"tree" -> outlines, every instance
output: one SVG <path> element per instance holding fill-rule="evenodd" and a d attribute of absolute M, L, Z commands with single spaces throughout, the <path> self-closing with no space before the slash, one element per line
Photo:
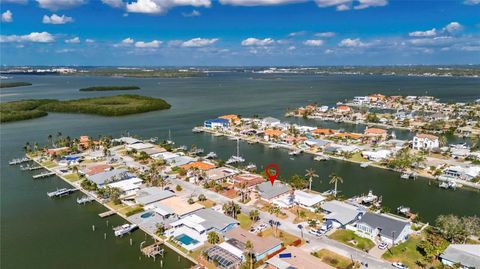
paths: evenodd
<path fill-rule="evenodd" d="M 207 199 L 205 195 L 204 194 L 200 194 L 198 197 L 198 201 L 206 201 Z"/>
<path fill-rule="evenodd" d="M 438 232 L 432 229 L 428 229 L 426 233 L 426 240 L 422 240 L 419 244 L 418 246 L 420 250 L 424 253 L 425 257 L 430 261 L 437 257 L 448 247 L 449 243 L 449 242 L 442 237 Z"/>
<path fill-rule="evenodd" d="M 443 136 L 440 136 L 439 140 L 439 144 L 442 146 L 446 146 L 448 142 L 448 140 L 446 136 L 445 135 L 441 135 Z"/>
<path fill-rule="evenodd" d="M 440 215 L 436 220 L 436 226 L 438 227 L 445 238 L 453 243 L 461 243 L 465 242 L 469 235 L 470 235 L 465 226 L 464 220 L 451 214 L 449 215 Z"/>
<path fill-rule="evenodd" d="M 163 235 L 163 234 L 165 231 L 166 230 L 165 225 L 164 223 L 157 223 L 156 229 L 157 227 L 156 234 L 159 235 Z"/>
<path fill-rule="evenodd" d="M 178 192 L 182 191 L 182 187 L 179 185 L 176 186 L 176 191 Z"/>
<path fill-rule="evenodd" d="M 290 184 L 292 188 L 297 189 L 303 189 L 308 185 L 308 181 L 304 178 L 298 175 L 293 175 L 290 180 Z"/>
<path fill-rule="evenodd" d="M 246 262 L 249 262 L 250 268 L 251 269 L 253 269 L 253 267 L 255 256 L 253 252 L 253 247 L 254 247 L 251 241 L 249 240 L 248 239 L 245 245 L 246 255 Z"/>
<path fill-rule="evenodd" d="M 233 217 L 235 220 L 236 218 L 236 216 L 241 212 L 240 210 L 240 206 L 232 201 L 231 202 L 224 204 L 223 208 L 222 208 L 226 215 Z"/>
<path fill-rule="evenodd" d="M 218 244 L 220 242 L 220 238 L 218 234 L 217 233 L 212 231 L 208 233 L 207 238 L 208 243 L 213 244 L 211 245 Z"/>
<path fill-rule="evenodd" d="M 307 169 L 306 172 L 305 177 L 307 177 L 309 182 L 309 190 L 311 190 L 312 184 L 312 182 L 314 178 L 318 178 L 319 176 L 316 174 L 314 169 Z"/>
<path fill-rule="evenodd" d="M 329 183 L 331 184 L 335 184 L 334 196 L 336 197 L 337 195 L 337 184 L 340 183 L 338 182 L 343 183 L 343 178 L 339 176 L 334 173 L 333 173 L 329 175 L 330 181 Z"/>
<path fill-rule="evenodd" d="M 259 217 L 259 211 L 257 210 L 253 210 L 249 212 L 249 216 L 251 220 L 255 222 L 258 221 Z"/>
<path fill-rule="evenodd" d="M 248 188 L 246 187 L 248 187 L 247 182 L 246 184 L 245 182 L 240 184 L 240 188 L 241 202 L 244 203 L 245 203 L 248 192 Z"/>

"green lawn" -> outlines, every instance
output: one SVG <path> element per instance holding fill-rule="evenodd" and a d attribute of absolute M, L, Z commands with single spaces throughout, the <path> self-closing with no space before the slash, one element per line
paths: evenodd
<path fill-rule="evenodd" d="M 408 240 L 396 246 L 391 248 L 384 253 L 382 257 L 383 258 L 392 262 L 399 261 L 403 263 L 411 268 L 420 268 L 414 263 L 418 260 L 422 260 L 423 257 L 421 253 L 417 250 L 417 246 L 421 240 L 418 236 L 411 236 Z"/>
<path fill-rule="evenodd" d="M 63 177 L 68 180 L 70 182 L 74 182 L 79 180 L 80 178 L 78 174 L 77 173 L 74 173 L 66 175 Z"/>
<path fill-rule="evenodd" d="M 355 234 L 353 231 L 349 230 L 336 230 L 331 236 L 330 234 L 330 238 L 348 245 L 357 248 L 361 250 L 369 250 L 375 246 L 375 244 L 369 239 L 361 237 Z"/>
<path fill-rule="evenodd" d="M 359 266 L 352 263 L 351 259 L 348 258 L 340 255 L 334 252 L 330 251 L 326 249 L 322 249 L 318 251 L 311 254 L 320 259 L 325 263 L 329 264 L 329 265 L 338 269 L 348 269 L 359 268 Z"/>
<path fill-rule="evenodd" d="M 237 220 L 240 222 L 240 226 L 244 229 L 250 230 L 248 229 L 250 229 L 252 225 L 252 221 L 248 215 L 242 213 L 237 216 Z"/>
<path fill-rule="evenodd" d="M 349 160 L 359 162 L 368 162 L 368 160 L 366 160 L 366 159 L 362 157 L 360 152 L 358 152 L 354 154 L 353 155 Z"/>
<path fill-rule="evenodd" d="M 57 166 L 57 164 L 53 161 L 44 161 L 46 162 L 42 162 L 41 165 L 47 168 L 52 168 Z"/>

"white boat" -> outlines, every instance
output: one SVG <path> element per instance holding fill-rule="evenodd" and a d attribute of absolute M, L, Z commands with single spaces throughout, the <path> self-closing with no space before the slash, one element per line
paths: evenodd
<path fill-rule="evenodd" d="M 293 150 L 288 153 L 290 156 L 294 156 L 298 155 L 303 151 L 299 150 Z"/>
<path fill-rule="evenodd" d="M 207 159 L 213 159 L 217 158 L 217 154 L 214 152 L 210 152 L 204 157 Z"/>
<path fill-rule="evenodd" d="M 329 157 L 325 156 L 318 156 L 314 157 L 314 160 L 317 161 L 326 161 L 330 159 Z"/>
<path fill-rule="evenodd" d="M 274 144 L 272 144 L 268 146 L 270 147 L 268 148 L 274 149 L 278 148 L 278 145 Z"/>
<path fill-rule="evenodd" d="M 183 145 L 178 148 L 180 150 L 186 151 L 188 149 L 186 145 Z"/>
<path fill-rule="evenodd" d="M 374 193 L 370 190 L 368 194 L 366 196 L 362 197 L 362 202 L 368 204 L 374 202 L 378 200 L 378 196 L 373 194 Z"/>
<path fill-rule="evenodd" d="M 250 163 L 250 164 L 246 166 L 246 170 L 253 171 L 251 170 L 256 170 L 257 168 L 257 167 L 254 163 Z"/>
<path fill-rule="evenodd" d="M 370 164 L 367 162 L 360 164 L 360 167 L 363 168 L 367 168 Z"/>
<path fill-rule="evenodd" d="M 410 210 L 412 210 L 408 207 L 401 206 L 397 208 L 397 212 L 405 216 L 409 215 L 410 214 Z"/>
<path fill-rule="evenodd" d="M 239 155 L 239 139 L 237 139 L 237 152 L 236 156 L 234 155 L 229 158 L 226 162 L 228 164 L 240 163 L 245 162 L 245 159 Z"/>
<path fill-rule="evenodd" d="M 192 130 L 193 133 L 199 133 L 203 131 L 200 127 L 194 127 Z"/>
<path fill-rule="evenodd" d="M 91 202 L 95 200 L 95 199 L 96 198 L 86 195 L 82 197 L 78 197 L 77 199 L 77 203 L 80 204 L 85 204 Z"/>
<path fill-rule="evenodd" d="M 118 226 L 114 228 L 113 228 L 115 236 L 120 237 L 126 234 L 128 234 L 130 233 L 137 228 L 138 228 L 138 225 L 136 224 L 123 224 L 125 225 Z"/>
<path fill-rule="evenodd" d="M 170 145 L 174 145 L 176 143 L 172 140 L 171 135 L 171 131 L 169 128 L 169 136 L 167 141 L 166 139 L 166 144 Z"/>
<path fill-rule="evenodd" d="M 439 184 L 440 189 L 441 188 L 448 189 L 449 188 L 449 184 L 447 182 L 443 182 Z"/>

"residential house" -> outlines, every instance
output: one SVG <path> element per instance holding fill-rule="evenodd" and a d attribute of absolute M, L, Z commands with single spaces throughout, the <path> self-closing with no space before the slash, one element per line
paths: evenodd
<path fill-rule="evenodd" d="M 335 133 L 336 131 L 332 129 L 324 128 L 317 128 L 311 131 L 312 136 L 313 135 L 331 135 Z"/>
<path fill-rule="evenodd" d="M 239 250 L 240 251 L 236 253 L 246 253 L 245 246 L 248 240 L 252 243 L 253 247 L 252 251 L 255 256 L 255 260 L 259 261 L 263 259 L 281 249 L 282 245 L 282 241 L 272 236 L 262 237 L 248 231 L 239 227 L 237 227 L 227 232 L 224 237 L 226 242 Z"/>
<path fill-rule="evenodd" d="M 367 128 L 364 130 L 364 134 L 363 138 L 365 138 L 370 141 L 373 142 L 383 141 L 387 139 L 388 135 L 388 134 L 387 130 L 382 129 L 378 128 Z"/>
<path fill-rule="evenodd" d="M 314 212 L 319 205 L 320 207 L 320 203 L 326 199 L 326 198 L 319 194 L 309 193 L 299 190 L 295 190 L 294 193 L 294 202 L 299 205 L 299 206 L 308 210 Z"/>
<path fill-rule="evenodd" d="M 353 103 L 359 105 L 364 105 L 369 103 L 370 101 L 369 97 L 367 96 L 355 96 L 353 99 Z"/>
<path fill-rule="evenodd" d="M 93 175 L 87 177 L 88 180 L 96 184 L 98 187 L 102 187 L 109 183 L 128 179 L 133 177 L 133 175 L 129 173 L 127 169 L 115 169 L 103 172 L 97 173 Z"/>
<path fill-rule="evenodd" d="M 170 198 L 175 196 L 176 195 L 172 192 L 167 190 L 163 190 L 162 188 L 158 187 L 147 187 L 142 189 L 136 193 L 135 202 L 140 205 L 147 207 L 152 204 L 159 201 Z"/>
<path fill-rule="evenodd" d="M 198 169 L 202 171 L 206 171 L 215 168 L 215 165 L 211 163 L 202 161 L 197 161 L 186 164 L 180 166 L 180 167 L 185 170 L 196 169 Z"/>
<path fill-rule="evenodd" d="M 364 151 L 361 153 L 363 158 L 364 158 L 370 161 L 377 162 L 383 161 L 387 159 L 393 154 L 392 151 L 388 150 L 380 150 L 376 151 Z"/>
<path fill-rule="evenodd" d="M 131 197 L 131 196 L 135 195 L 140 188 L 143 182 L 143 180 L 139 178 L 135 177 L 131 178 L 111 183 L 110 182 L 107 186 L 111 188 L 117 188 L 123 193 L 122 197 L 125 198 Z"/>
<path fill-rule="evenodd" d="M 283 251 L 266 261 L 267 266 L 266 269 L 335 269 L 332 267 L 323 262 L 309 253 L 297 247 L 288 246 Z"/>
<path fill-rule="evenodd" d="M 219 118 L 215 118 L 217 119 L 212 119 L 204 121 L 204 126 L 205 128 L 214 129 L 227 129 L 230 125 L 230 121 L 229 119 Z"/>
<path fill-rule="evenodd" d="M 239 116 L 234 114 L 231 114 L 227 115 L 219 116 L 218 118 L 222 119 L 226 119 L 229 120 L 230 125 L 236 125 L 240 123 L 241 121 Z"/>
<path fill-rule="evenodd" d="M 290 186 L 279 181 L 275 181 L 273 185 L 268 181 L 262 183 L 257 185 L 257 190 L 260 196 L 260 199 L 269 203 L 271 203 L 276 199 L 281 197 L 284 196 L 290 195 L 291 190 Z"/>
<path fill-rule="evenodd" d="M 332 221 L 334 227 L 339 228 L 346 228 L 347 225 L 350 225 L 357 221 L 365 212 L 363 208 L 335 200 L 322 203 L 321 208 L 326 214 L 323 219 Z"/>
<path fill-rule="evenodd" d="M 263 118 L 260 123 L 263 128 L 271 128 L 276 127 L 281 125 L 281 121 L 278 119 L 271 117 L 265 117 L 267 118 Z"/>
<path fill-rule="evenodd" d="M 417 134 L 413 139 L 412 143 L 412 147 L 413 149 L 422 150 L 431 150 L 435 148 L 439 148 L 440 144 L 439 142 L 439 138 L 437 136 L 429 134 Z"/>
<path fill-rule="evenodd" d="M 274 129 L 267 129 L 265 130 L 264 131 L 264 139 L 267 141 L 277 140 L 281 138 L 284 134 L 282 130 Z"/>
<path fill-rule="evenodd" d="M 447 178 L 448 179 L 455 179 L 466 180 L 468 181 L 480 176 L 480 166 L 475 165 L 463 166 L 455 165 L 457 166 L 450 166 L 445 169 L 442 176 Z"/>
<path fill-rule="evenodd" d="M 440 256 L 440 259 L 443 264 L 451 267 L 465 269 L 480 268 L 480 245 L 476 244 L 450 244 Z M 460 265 L 460 268 L 455 266 Z"/>
<path fill-rule="evenodd" d="M 411 224 L 408 220 L 402 219 L 395 217 L 389 215 L 367 212 L 354 224 L 355 231 L 358 235 L 374 240 L 378 239 L 379 241 L 396 244 L 400 243 L 406 240 L 411 232 L 410 228 Z"/>
<path fill-rule="evenodd" d="M 253 188 L 259 184 L 266 182 L 266 180 L 261 176 L 257 174 L 244 173 L 235 176 L 230 179 L 229 182 L 233 184 L 234 188 L 238 189 L 242 187 L 244 184 L 247 188 L 251 189 Z"/>
<path fill-rule="evenodd" d="M 227 181 L 239 172 L 237 170 L 226 167 L 219 167 L 217 168 L 211 169 L 205 172 L 206 178 L 211 181 L 219 182 L 219 183 L 225 180 Z"/>
<path fill-rule="evenodd" d="M 336 112 L 339 114 L 347 114 L 351 112 L 352 112 L 352 110 L 349 106 L 343 105 L 339 105 L 338 107 L 337 105 Z"/>
<path fill-rule="evenodd" d="M 163 209 L 164 208 L 169 208 L 174 214 L 176 216 L 180 218 L 197 211 L 204 208 L 204 206 L 200 204 L 196 203 L 190 204 L 188 202 L 181 198 L 176 196 L 173 196 L 159 201 L 154 204 L 154 206 L 161 205 Z"/>

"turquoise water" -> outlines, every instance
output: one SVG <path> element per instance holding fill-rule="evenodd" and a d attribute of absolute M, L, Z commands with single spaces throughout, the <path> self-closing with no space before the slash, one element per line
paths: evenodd
<path fill-rule="evenodd" d="M 176 144 L 190 146 L 194 144 L 208 152 L 213 151 L 225 161 L 236 151 L 236 142 L 222 137 L 191 133 L 192 127 L 202 124 L 204 120 L 225 114 L 235 113 L 245 116 L 272 116 L 286 121 L 321 127 L 340 128 L 353 131 L 363 131 L 364 126 L 333 123 L 282 117 L 287 109 L 315 102 L 319 104 L 334 105 L 337 101 L 374 92 L 386 94 L 421 95 L 427 93 L 439 97 L 441 101 L 470 101 L 480 98 L 480 79 L 468 78 L 431 78 L 375 76 L 335 76 L 275 75 L 276 80 L 266 75 L 236 73 L 214 74 L 204 78 L 178 79 L 147 79 L 92 77 L 18 76 L 13 80 L 31 82 L 34 86 L 5 89 L 0 90 L 1 102 L 32 98 L 46 98 L 67 99 L 119 94 L 115 92 L 78 92 L 79 88 L 101 85 L 138 85 L 142 89 L 133 93 L 163 98 L 173 106 L 168 110 L 113 118 L 88 115 L 51 113 L 48 117 L 0 125 L 0 199 L 1 215 L 0 236 L 1 268 L 69 268 L 159 268 L 159 262 L 141 258 L 139 248 L 141 242 L 147 239 L 141 230 L 123 238 L 114 238 L 111 227 L 123 224 L 123 220 L 115 216 L 108 219 L 100 219 L 97 214 L 107 210 L 96 203 L 83 206 L 76 205 L 76 195 L 54 200 L 48 198 L 45 193 L 69 185 L 54 177 L 34 181 L 31 177 L 33 172 L 20 171 L 18 167 L 8 166 L 8 160 L 21 156 L 24 142 L 45 144 L 49 134 L 55 135 L 59 131 L 71 137 L 107 135 L 118 136 L 126 132 L 148 138 L 152 137 L 167 138 L 169 129 Z M 294 174 L 304 175 L 306 169 L 314 168 L 320 177 L 312 183 L 313 190 L 324 191 L 333 187 L 328 182 L 328 175 L 335 172 L 345 180 L 338 187 L 343 195 L 350 196 L 366 193 L 370 190 L 383 197 L 383 205 L 390 208 L 396 208 L 401 205 L 409 207 L 424 220 L 432 223 L 439 214 L 473 215 L 480 213 L 480 192 L 467 190 L 445 191 L 423 179 L 406 181 L 401 179 L 398 173 L 370 167 L 362 168 L 355 164 L 338 161 L 316 162 L 308 155 L 299 155 L 291 160 L 287 150 L 273 149 L 258 144 L 252 145 L 240 142 L 240 150 L 247 163 L 253 162 L 261 169 L 270 163 L 276 163 L 280 168 L 280 179 L 286 179 Z M 164 264 L 164 269 L 189 267 L 191 263 L 167 249 Z M 397 131 L 397 137 L 407 139 L 414 134 L 404 131 Z M 460 138 L 452 137 L 450 142 L 462 142 Z M 92 232 L 92 225 L 96 225 L 96 231 Z M 131 237 L 134 245 L 128 244 Z"/>
<path fill-rule="evenodd" d="M 194 244 L 198 243 L 198 241 L 192 238 L 187 235 L 183 234 L 182 234 L 178 236 L 177 235 L 176 240 L 177 240 L 181 242 L 182 244 L 187 245 Z"/>
<path fill-rule="evenodd" d="M 141 213 L 140 217 L 146 219 L 144 218 L 148 218 L 154 215 L 156 213 L 152 212 L 147 212 L 142 214 Z"/>

